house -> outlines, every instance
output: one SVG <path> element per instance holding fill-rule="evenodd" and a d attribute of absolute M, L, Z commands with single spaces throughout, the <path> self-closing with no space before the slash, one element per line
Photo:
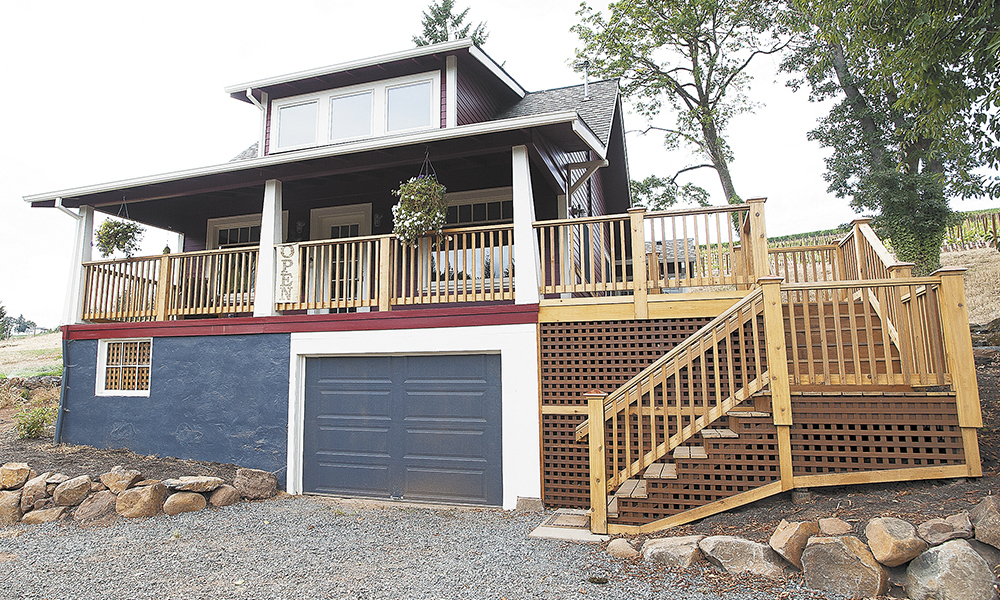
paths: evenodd
<path fill-rule="evenodd" d="M 261 110 L 258 142 L 235 160 L 220 165 L 24 197 L 35 207 L 58 207 L 78 220 L 74 267 L 65 310 L 64 388 L 56 434 L 62 441 L 245 465 L 275 471 L 288 491 L 513 506 L 519 497 L 540 497 L 550 506 L 589 507 L 598 532 L 662 527 L 794 488 L 906 478 L 974 476 L 981 471 L 974 438 L 978 414 L 960 274 L 948 270 L 918 279 L 892 257 L 862 219 L 837 245 L 768 250 L 762 199 L 738 205 L 654 212 L 630 206 L 621 99 L 616 80 L 529 93 L 469 39 L 230 86 L 226 93 Z M 449 227 L 443 236 L 405 245 L 392 235 L 392 190 L 429 164 L 448 190 Z M 95 211 L 116 215 L 124 202 L 133 220 L 173 231 L 183 238 L 182 253 L 117 260 L 92 261 L 90 245 Z"/>

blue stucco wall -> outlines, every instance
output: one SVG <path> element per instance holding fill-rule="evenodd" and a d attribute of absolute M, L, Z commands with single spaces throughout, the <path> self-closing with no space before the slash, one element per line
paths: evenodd
<path fill-rule="evenodd" d="M 138 453 L 229 463 L 275 472 L 281 485 L 284 481 L 287 441 L 289 354 L 290 336 L 286 334 L 239 335 L 153 338 L 150 397 L 95 396 L 95 386 L 98 352 L 98 340 L 69 340 L 65 358 L 66 396 L 61 435 L 63 443 L 84 444 L 102 448 L 127 448 Z"/>

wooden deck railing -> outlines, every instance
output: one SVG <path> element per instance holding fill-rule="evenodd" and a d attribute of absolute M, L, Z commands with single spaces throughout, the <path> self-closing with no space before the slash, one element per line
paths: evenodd
<path fill-rule="evenodd" d="M 379 305 L 378 285 L 382 264 L 382 254 L 390 243 L 389 236 L 367 236 L 351 238 L 298 243 L 299 279 L 300 285 L 296 301 L 277 303 L 278 310 L 328 309 L 355 309 L 361 307 L 375 307 Z"/>
<path fill-rule="evenodd" d="M 94 321 L 134 321 L 151 320 L 155 318 L 157 294 L 160 277 L 161 257 L 154 256 L 108 261 L 84 262 L 84 295 L 82 313 L 82 319 Z"/>

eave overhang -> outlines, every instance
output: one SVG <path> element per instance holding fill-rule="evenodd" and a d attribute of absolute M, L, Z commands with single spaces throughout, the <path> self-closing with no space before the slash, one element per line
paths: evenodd
<path fill-rule="evenodd" d="M 538 130 L 568 151 L 591 150 L 603 159 L 607 154 L 607 149 L 574 110 L 519 118 L 500 120 L 341 144 L 283 153 L 252 159 L 39 194 L 24 196 L 24 201 L 36 207 L 53 207 L 58 199 L 64 207 L 76 207 L 83 205 L 101 206 L 122 203 L 123 197 L 129 202 L 164 198 L 244 186 L 263 179 L 281 178 L 284 172 L 300 178 L 307 170 L 299 163 L 318 162 L 327 159 L 409 146 L 420 146 L 453 140 L 491 136 L 523 130 Z"/>

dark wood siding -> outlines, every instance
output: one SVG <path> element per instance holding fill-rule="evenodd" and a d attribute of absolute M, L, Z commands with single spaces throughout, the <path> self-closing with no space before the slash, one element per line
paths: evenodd
<path fill-rule="evenodd" d="M 472 70 L 466 67 L 471 59 L 459 56 L 457 72 L 456 101 L 456 125 L 464 125 L 487 121 L 493 118 L 501 107 L 500 102 L 485 78 Z"/>

